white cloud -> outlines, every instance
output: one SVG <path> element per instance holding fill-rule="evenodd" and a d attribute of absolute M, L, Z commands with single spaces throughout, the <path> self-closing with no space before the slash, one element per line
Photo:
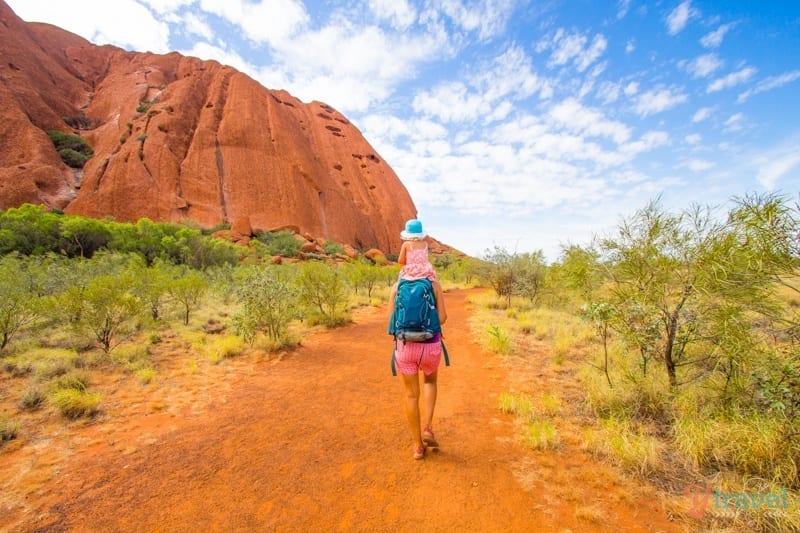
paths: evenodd
<path fill-rule="evenodd" d="M 230 66 L 242 72 L 254 72 L 254 67 L 250 65 L 238 54 L 205 42 L 197 42 L 192 49 L 181 51 L 185 55 L 202 58 L 208 60 L 215 60 L 224 65 Z"/>
<path fill-rule="evenodd" d="M 210 25 L 203 19 L 196 14 L 191 12 L 189 12 L 183 15 L 182 20 L 185 29 L 187 33 L 204 38 L 205 40 L 210 41 L 214 39 L 214 32 Z"/>
<path fill-rule="evenodd" d="M 618 0 L 617 9 L 617 19 L 620 20 L 626 16 L 630 7 L 631 0 Z"/>
<path fill-rule="evenodd" d="M 691 0 L 686 0 L 672 10 L 667 17 L 666 22 L 669 35 L 674 35 L 682 31 L 686 26 L 688 22 L 693 16 L 697 16 L 698 12 L 691 6 Z"/>
<path fill-rule="evenodd" d="M 378 18 L 388 20 L 395 29 L 404 30 L 411 26 L 415 22 L 417 15 L 415 8 L 410 5 L 406 0 L 368 0 L 368 4 L 370 9 Z"/>
<path fill-rule="evenodd" d="M 695 113 L 692 118 L 692 122 L 696 123 L 701 122 L 705 120 L 711 116 L 713 109 L 709 107 L 705 107 L 698 109 Z"/>
<path fill-rule="evenodd" d="M 700 43 L 707 48 L 716 48 L 720 46 L 727 32 L 735 25 L 731 23 L 729 24 L 724 24 L 715 30 L 706 34 L 701 38 Z"/>
<path fill-rule="evenodd" d="M 139 0 L 140 2 L 148 5 L 153 10 L 160 14 L 167 14 L 175 12 L 182 7 L 193 4 L 196 0 Z"/>
<path fill-rule="evenodd" d="M 619 99 L 622 93 L 623 89 L 621 84 L 605 81 L 600 83 L 597 89 L 597 96 L 603 103 L 608 104 L 615 102 Z"/>
<path fill-rule="evenodd" d="M 23 19 L 29 21 L 50 22 L 64 29 L 82 36 L 96 44 L 109 44 L 140 52 L 167 53 L 171 51 L 169 47 L 169 28 L 166 23 L 155 18 L 148 8 L 133 0 L 118 0 L 111 2 L 92 0 L 77 0 L 70 2 L 54 2 L 50 0 L 26 0 L 13 3 L 14 12 Z"/>
<path fill-rule="evenodd" d="M 694 172 L 701 172 L 709 169 L 714 167 L 716 163 L 709 161 L 697 159 L 691 159 L 685 163 L 685 166 Z"/>
<path fill-rule="evenodd" d="M 604 36 L 598 34 L 594 38 L 590 46 L 576 57 L 576 67 L 579 72 L 583 72 L 603 54 L 607 46 L 607 41 Z"/>
<path fill-rule="evenodd" d="M 685 139 L 686 143 L 692 145 L 698 145 L 702 142 L 702 138 L 701 135 L 697 134 L 690 134 L 685 137 Z"/>
<path fill-rule="evenodd" d="M 800 70 L 794 70 L 778 76 L 771 76 L 758 83 L 754 88 L 740 94 L 737 99 L 737 102 L 742 103 L 754 95 L 781 87 L 800 79 Z"/>
<path fill-rule="evenodd" d="M 421 91 L 414 97 L 413 104 L 414 111 L 449 122 L 461 122 L 474 119 L 478 116 L 489 111 L 488 103 L 477 94 L 470 92 L 467 86 L 460 82 L 450 82 L 440 84 L 429 91 Z"/>
<path fill-rule="evenodd" d="M 578 32 L 569 33 L 560 27 L 551 37 L 544 39 L 537 43 L 536 49 L 539 53 L 551 49 L 551 54 L 548 64 L 552 66 L 562 66 L 573 62 L 579 72 L 584 71 L 603 54 L 607 46 L 607 41 L 603 35 L 597 34 L 587 46 L 589 40 L 587 36 Z"/>
<path fill-rule="evenodd" d="M 630 82 L 624 87 L 623 91 L 626 96 L 632 96 L 638 93 L 639 89 L 639 84 L 636 82 Z"/>
<path fill-rule="evenodd" d="M 634 110 L 642 117 L 665 111 L 688 100 L 688 96 L 677 88 L 669 88 L 664 87 L 653 89 L 640 94 L 637 97 L 634 104 Z"/>
<path fill-rule="evenodd" d="M 480 85 L 485 93 L 486 100 L 492 101 L 512 95 L 515 99 L 523 99 L 529 97 L 542 88 L 542 82 L 533 70 L 531 58 L 527 56 L 522 48 L 517 46 L 512 46 L 497 57 L 477 76 L 475 83 Z"/>
<path fill-rule="evenodd" d="M 214 14 L 228 21 L 242 30 L 243 36 L 259 44 L 267 43 L 273 46 L 280 46 L 295 35 L 309 23 L 310 18 L 302 2 L 291 0 L 272 0 L 268 2 L 252 3 L 246 0 L 200 0 L 200 5 L 203 10 Z"/>
<path fill-rule="evenodd" d="M 768 190 L 773 190 L 780 180 L 784 178 L 786 174 L 800 166 L 800 149 L 796 143 L 787 147 L 779 148 L 768 154 L 763 154 L 757 158 L 758 171 L 756 180 L 764 187 Z"/>
<path fill-rule="evenodd" d="M 732 132 L 740 131 L 743 128 L 742 124 L 745 118 L 742 113 L 736 113 L 728 118 L 724 123 L 724 127 L 725 131 Z"/>
<path fill-rule="evenodd" d="M 626 54 L 629 54 L 633 52 L 636 48 L 634 39 L 629 39 L 626 44 L 625 49 Z"/>
<path fill-rule="evenodd" d="M 693 77 L 698 78 L 707 77 L 724 65 L 724 63 L 715 53 L 710 53 L 699 56 L 685 65 L 687 70 Z"/>
<path fill-rule="evenodd" d="M 478 5 L 465 6 L 463 2 L 456 0 L 439 0 L 433 4 L 445 14 L 456 24 L 466 31 L 477 31 L 479 39 L 486 39 L 500 34 L 504 32 L 509 19 L 514 10 L 514 0 L 493 0 L 486 2 L 472 3 Z"/>
<path fill-rule="evenodd" d="M 753 67 L 745 67 L 737 71 L 715 80 L 709 84 L 706 90 L 707 93 L 716 92 L 725 89 L 747 82 L 757 73 L 757 69 Z"/>
<path fill-rule="evenodd" d="M 623 123 L 606 119 L 604 115 L 598 110 L 586 107 L 576 100 L 568 99 L 551 108 L 549 115 L 557 124 L 572 132 L 591 137 L 605 137 L 611 139 L 614 143 L 619 144 L 626 142 L 631 136 L 630 128 Z"/>

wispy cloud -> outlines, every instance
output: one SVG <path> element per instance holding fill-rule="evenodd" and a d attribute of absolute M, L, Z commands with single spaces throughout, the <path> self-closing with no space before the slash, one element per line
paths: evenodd
<path fill-rule="evenodd" d="M 776 89 L 800 79 L 800 70 L 794 70 L 777 76 L 772 76 L 767 78 L 760 82 L 753 88 L 740 94 L 737 99 L 737 102 L 742 103 L 751 97 L 757 94 L 771 90 Z"/>
<path fill-rule="evenodd" d="M 416 21 L 417 15 L 417 10 L 405 0 L 368 0 L 367 4 L 370 10 L 377 16 L 379 20 L 387 20 L 396 29 L 401 31 L 407 29 Z"/>
<path fill-rule="evenodd" d="M 724 65 L 724 63 L 715 53 L 708 53 L 697 57 L 684 65 L 686 69 L 694 78 L 703 78 L 709 76 Z"/>
<path fill-rule="evenodd" d="M 698 159 L 691 159 L 685 162 L 684 166 L 688 168 L 694 172 L 701 172 L 709 169 L 714 167 L 715 163 L 710 161 Z"/>
<path fill-rule="evenodd" d="M 462 29 L 471 32 L 477 32 L 480 39 L 486 39 L 503 33 L 512 14 L 515 2 L 511 0 L 497 0 L 486 2 L 476 2 L 466 7 L 462 2 L 452 0 L 438 0 L 433 2 L 434 7 L 443 13 Z M 431 11 L 427 14 L 435 16 L 435 12 Z"/>
<path fill-rule="evenodd" d="M 768 153 L 759 155 L 756 159 L 758 168 L 757 176 L 756 178 L 760 184 L 768 190 L 772 190 L 776 188 L 777 184 L 791 171 L 800 172 L 800 145 L 795 142 L 786 144 L 785 146 L 776 148 Z"/>
<path fill-rule="evenodd" d="M 556 123 L 572 132 L 591 137 L 607 137 L 617 144 L 623 143 L 630 139 L 632 130 L 626 125 L 617 121 L 609 120 L 598 110 L 586 107 L 574 99 L 568 99 L 554 106 L 550 111 L 549 115 Z"/>
<path fill-rule="evenodd" d="M 688 96 L 680 89 L 672 87 L 661 87 L 644 92 L 638 95 L 635 100 L 634 109 L 640 116 L 647 116 L 667 110 L 688 100 Z"/>
<path fill-rule="evenodd" d="M 631 0 L 618 0 L 617 9 L 617 19 L 620 20 L 624 18 L 627 14 L 630 8 Z"/>
<path fill-rule="evenodd" d="M 706 34 L 701 38 L 700 43 L 707 48 L 715 48 L 719 47 L 728 31 L 732 29 L 735 25 L 734 23 L 728 23 L 720 26 L 715 30 Z"/>
<path fill-rule="evenodd" d="M 740 113 L 736 113 L 729 117 L 724 123 L 724 127 L 725 131 L 732 132 L 736 132 L 742 130 L 743 126 L 744 118 L 744 114 Z"/>
<path fill-rule="evenodd" d="M 699 108 L 695 113 L 692 118 L 692 122 L 696 123 L 701 122 L 705 120 L 710 117 L 713 112 L 713 108 L 708 107 Z"/>
<path fill-rule="evenodd" d="M 749 81 L 757 72 L 756 68 L 748 66 L 721 78 L 716 79 L 707 86 L 706 92 L 709 93 L 716 92 L 736 86 Z"/>
<path fill-rule="evenodd" d="M 690 18 L 699 14 L 691 5 L 691 0 L 686 0 L 673 9 L 666 18 L 666 23 L 669 35 L 675 35 L 683 30 L 686 26 Z"/>
<path fill-rule="evenodd" d="M 589 43 L 589 37 L 579 32 L 569 32 L 560 28 L 551 37 L 541 40 L 536 47 L 537 52 L 552 51 L 548 62 L 549 66 L 563 66 L 572 61 L 579 72 L 583 72 L 603 54 L 607 46 L 607 39 L 599 33 Z"/>

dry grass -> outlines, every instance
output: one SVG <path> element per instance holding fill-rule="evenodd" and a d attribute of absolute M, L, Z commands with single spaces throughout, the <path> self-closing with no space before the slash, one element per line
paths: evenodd
<path fill-rule="evenodd" d="M 659 438 L 651 435 L 639 428 L 632 426 L 627 419 L 613 417 L 599 421 L 599 427 L 588 429 L 585 436 L 585 449 L 593 453 L 610 459 L 625 469 L 644 477 L 666 474 L 668 467 L 665 456 L 666 446 Z"/>
<path fill-rule="evenodd" d="M 0 446 L 7 441 L 11 440 L 16 438 L 19 427 L 19 424 L 11 420 L 4 414 L 0 419 Z"/>
<path fill-rule="evenodd" d="M 555 426 L 551 420 L 535 420 L 528 423 L 522 433 L 522 438 L 525 443 L 533 449 L 538 450 L 551 450 L 557 448 L 560 443 L 560 439 Z"/>

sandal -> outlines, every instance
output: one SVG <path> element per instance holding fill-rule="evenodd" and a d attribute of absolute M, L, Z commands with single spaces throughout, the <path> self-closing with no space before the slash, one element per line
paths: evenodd
<path fill-rule="evenodd" d="M 438 447 L 439 445 L 432 430 L 430 426 L 426 426 L 422 433 L 422 440 L 426 446 L 434 447 Z"/>
<path fill-rule="evenodd" d="M 417 445 L 415 444 L 413 448 L 413 458 L 416 460 L 423 459 L 425 452 L 426 448 L 424 444 L 422 445 Z"/>

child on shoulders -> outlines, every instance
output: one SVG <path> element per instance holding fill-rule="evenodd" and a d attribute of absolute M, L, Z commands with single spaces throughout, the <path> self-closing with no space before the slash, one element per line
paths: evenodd
<path fill-rule="evenodd" d="M 406 222 L 405 230 L 401 232 L 401 237 L 403 241 L 398 259 L 401 268 L 399 279 L 412 280 L 427 278 L 432 282 L 437 282 L 435 270 L 428 257 L 428 246 L 425 240 L 426 234 L 423 230 L 421 221 L 413 219 Z"/>

